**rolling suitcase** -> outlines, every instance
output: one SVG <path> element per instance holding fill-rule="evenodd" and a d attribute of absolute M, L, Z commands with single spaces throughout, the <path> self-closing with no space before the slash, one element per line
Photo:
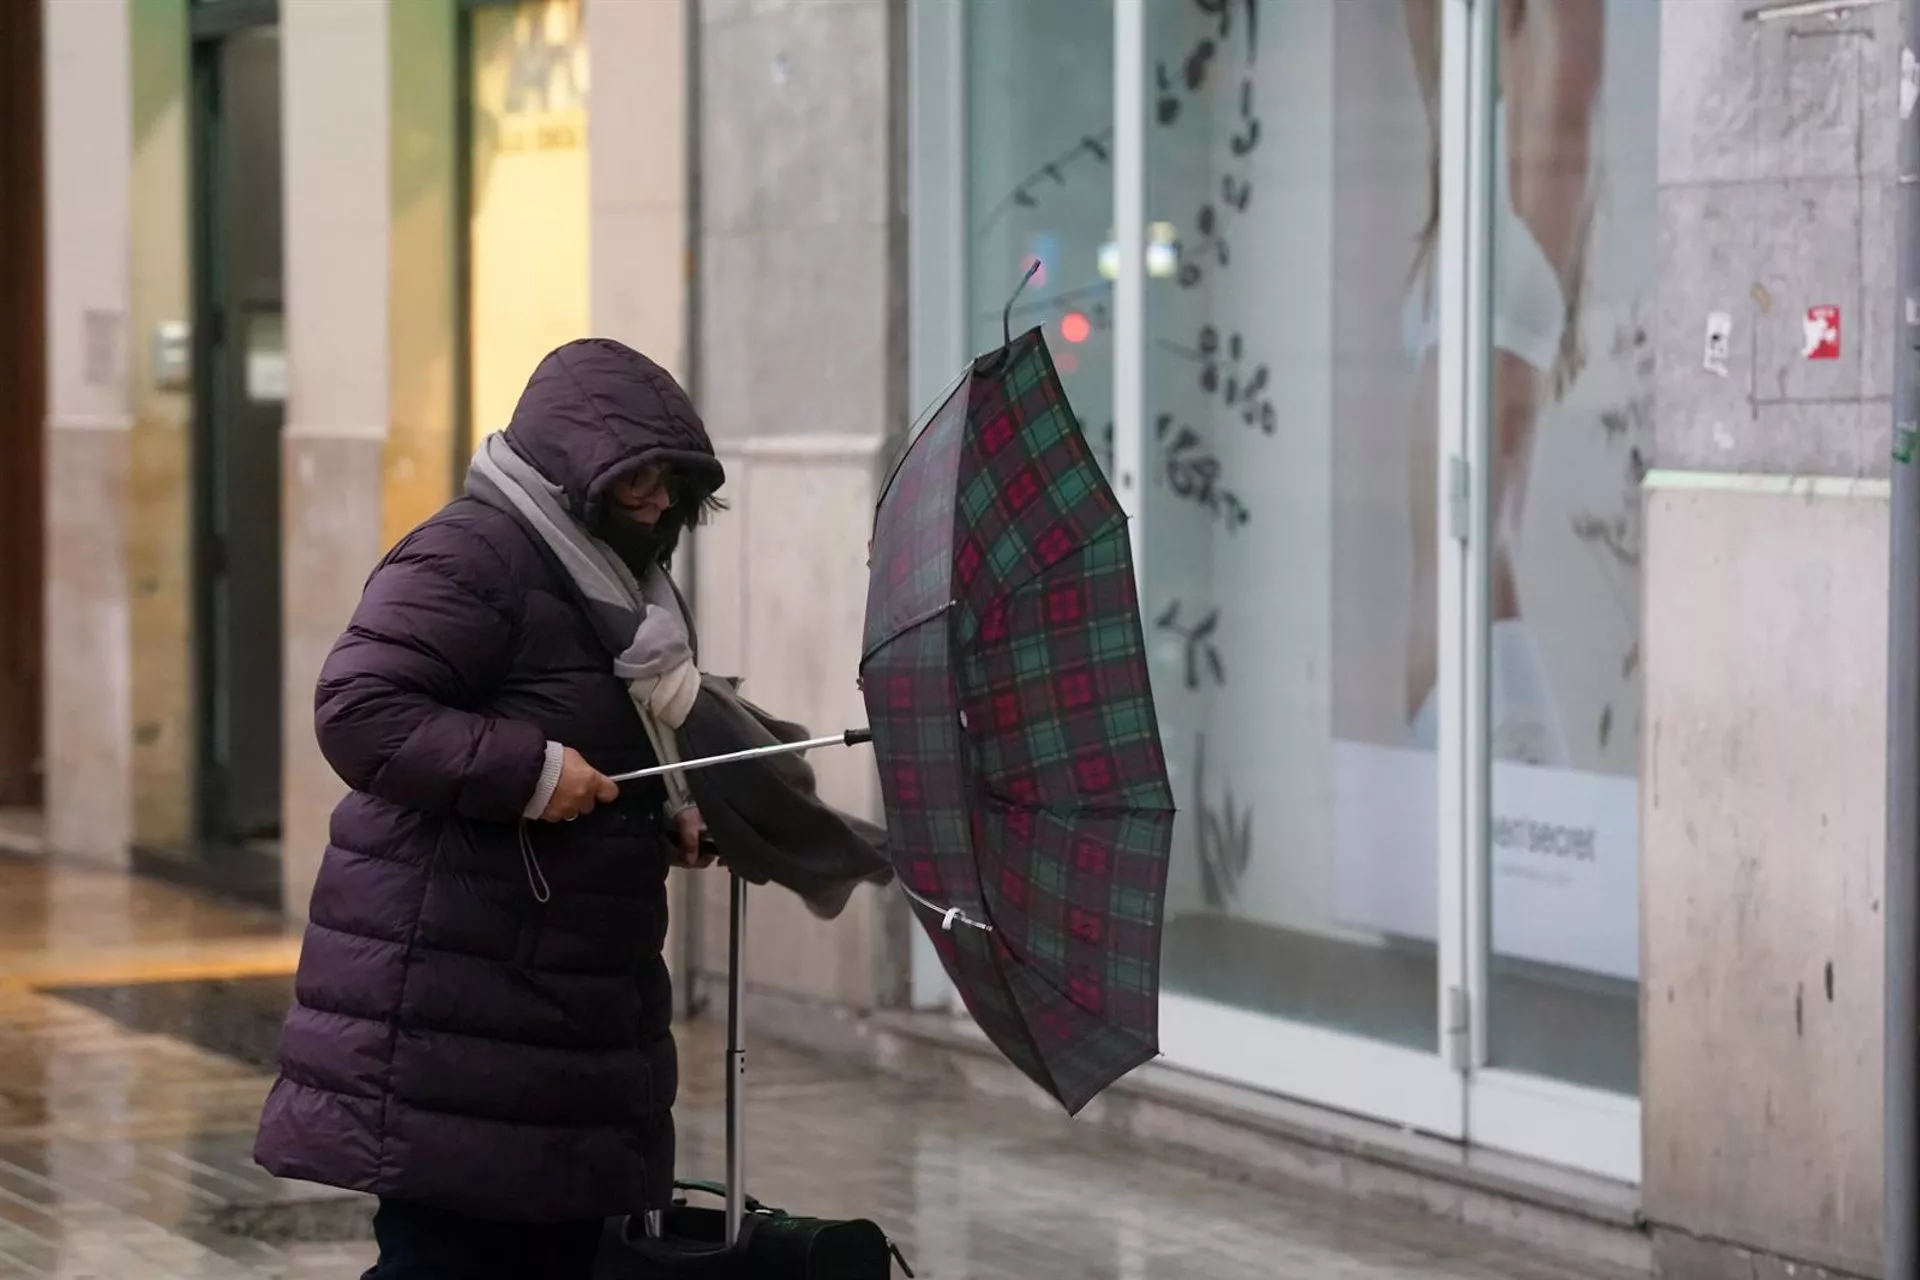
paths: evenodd
<path fill-rule="evenodd" d="M 726 1075 L 726 1177 L 724 1183 L 676 1182 L 676 1192 L 715 1197 L 724 1202 L 720 1208 L 694 1204 L 682 1195 L 666 1210 L 608 1221 L 595 1269 L 595 1280 L 667 1280 L 670 1276 L 697 1280 L 890 1280 L 895 1261 L 910 1280 L 913 1274 L 897 1248 L 876 1224 L 865 1219 L 829 1220 L 798 1217 L 762 1204 L 745 1194 L 743 959 L 747 882 L 730 872 L 730 916 Z"/>

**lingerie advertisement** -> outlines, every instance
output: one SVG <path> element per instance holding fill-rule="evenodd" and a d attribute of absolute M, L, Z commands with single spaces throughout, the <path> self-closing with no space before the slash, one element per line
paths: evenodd
<path fill-rule="evenodd" d="M 1655 285 L 1654 156 L 1640 141 L 1654 136 L 1659 12 L 1645 0 L 1503 6 L 1493 123 L 1490 447 L 1486 668 L 1493 954 L 1627 981 L 1637 977 L 1640 484 L 1650 446 L 1653 363 L 1648 334 Z M 1382 136 L 1376 123 L 1344 145 L 1335 190 L 1336 340 L 1348 354 L 1335 390 L 1335 487 L 1366 498 L 1339 505 L 1332 538 L 1336 580 L 1373 581 L 1374 588 L 1336 593 L 1332 644 L 1336 914 L 1340 922 L 1396 936 L 1433 940 L 1438 909 L 1432 853 L 1440 812 L 1436 746 L 1449 731 L 1439 715 L 1438 540 L 1447 537 L 1435 424 L 1438 338 L 1431 176 L 1367 143 Z M 1403 5 L 1381 1 L 1340 8 L 1335 120 L 1359 118 L 1385 85 L 1422 86 L 1421 57 L 1407 58 Z M 1427 93 L 1397 92 L 1391 110 L 1425 127 Z"/>

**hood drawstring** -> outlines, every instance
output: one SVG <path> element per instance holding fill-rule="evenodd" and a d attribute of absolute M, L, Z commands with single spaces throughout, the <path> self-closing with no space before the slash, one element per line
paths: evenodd
<path fill-rule="evenodd" d="M 519 845 L 530 889 L 536 901 L 544 905 L 550 901 L 551 890 L 533 849 L 528 820 L 522 819 L 518 828 Z"/>

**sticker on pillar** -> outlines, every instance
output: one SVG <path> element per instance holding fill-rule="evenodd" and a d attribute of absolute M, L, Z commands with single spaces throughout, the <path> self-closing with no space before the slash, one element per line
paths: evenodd
<path fill-rule="evenodd" d="M 288 369 L 283 318 L 280 312 L 256 312 L 246 319 L 245 379 L 247 399 L 254 403 L 284 403 L 288 398 Z"/>
<path fill-rule="evenodd" d="M 1911 118 L 1916 106 L 1920 104 L 1920 63 L 1911 47 L 1903 47 L 1901 51 L 1901 70 L 1899 94 L 1900 114 L 1903 121 Z"/>
<path fill-rule="evenodd" d="M 1706 317 L 1705 344 L 1703 366 L 1707 371 L 1723 378 L 1729 377 L 1730 342 L 1733 321 L 1729 312 L 1713 311 Z"/>
<path fill-rule="evenodd" d="M 1803 325 L 1803 357 L 1809 360 L 1836 360 L 1840 358 L 1841 346 L 1841 315 L 1838 306 L 1823 305 L 1808 308 Z"/>

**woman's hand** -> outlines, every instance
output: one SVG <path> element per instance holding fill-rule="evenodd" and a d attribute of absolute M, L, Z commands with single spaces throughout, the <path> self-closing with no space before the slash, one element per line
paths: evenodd
<path fill-rule="evenodd" d="M 691 869 L 705 868 L 715 860 L 712 854 L 702 850 L 700 842 L 707 828 L 697 807 L 688 807 L 671 818 L 676 837 L 675 861 L 678 865 Z"/>
<path fill-rule="evenodd" d="M 540 815 L 540 820 L 550 822 L 569 821 L 593 810 L 598 804 L 609 803 L 618 798 L 618 786 L 586 762 L 578 752 L 571 748 L 563 748 L 560 778 L 547 805 Z"/>

